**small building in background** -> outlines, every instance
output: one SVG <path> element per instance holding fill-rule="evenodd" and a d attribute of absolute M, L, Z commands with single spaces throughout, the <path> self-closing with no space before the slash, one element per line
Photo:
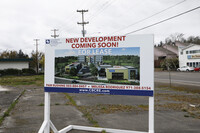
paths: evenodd
<path fill-rule="evenodd" d="M 190 44 L 188 43 L 177 42 L 179 41 L 176 42 L 171 44 L 165 44 L 161 46 L 155 46 L 154 49 L 154 65 L 157 69 L 157 67 L 161 67 L 161 62 L 165 60 L 163 59 L 174 59 L 179 57 L 179 54 L 178 47 L 186 47 Z"/>
<path fill-rule="evenodd" d="M 179 67 L 185 66 L 196 67 L 200 67 L 200 45 L 198 44 L 191 44 L 187 46 L 179 46 L 179 50 L 178 48 L 179 54 Z"/>
<path fill-rule="evenodd" d="M 29 69 L 29 62 L 33 60 L 31 59 L 0 59 L 0 70 L 9 69 L 19 69 L 20 70 L 25 69 Z"/>

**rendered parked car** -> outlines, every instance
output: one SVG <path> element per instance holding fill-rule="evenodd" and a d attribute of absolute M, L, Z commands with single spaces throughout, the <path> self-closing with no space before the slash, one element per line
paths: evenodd
<path fill-rule="evenodd" d="M 194 69 L 195 72 L 200 72 L 200 67 L 197 67 L 195 68 Z"/>
<path fill-rule="evenodd" d="M 72 80 L 72 83 L 76 83 L 75 84 L 80 82 L 76 80 Z"/>
<path fill-rule="evenodd" d="M 183 66 L 179 68 L 178 67 L 177 71 L 194 71 L 194 67 L 185 66 Z"/>

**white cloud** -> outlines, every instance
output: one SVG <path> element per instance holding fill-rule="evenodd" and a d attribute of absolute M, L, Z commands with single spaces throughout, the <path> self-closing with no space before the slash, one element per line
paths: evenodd
<path fill-rule="evenodd" d="M 89 12 L 85 13 L 85 21 L 89 21 L 89 24 L 85 26 L 88 36 L 93 36 L 118 34 L 123 34 L 146 26 L 172 16 L 196 7 L 200 4 L 200 0 L 188 0 L 183 3 L 152 18 L 120 31 L 116 33 L 113 32 L 134 23 L 181 1 L 182 0 L 156 0 L 152 1 L 146 0 L 143 1 L 139 0 L 100 0 L 102 1 L 96 0 L 47 0 L 0 0 L 0 37 L 1 35 L 0 44 L 0 50 L 17 50 L 21 49 L 29 54 L 35 47 L 33 39 L 37 38 L 42 39 L 49 38 L 51 34 L 53 34 L 51 30 L 55 28 L 59 29 L 58 33 L 61 38 L 72 37 L 81 37 L 82 26 L 76 23 L 81 21 L 81 14 L 76 12 L 77 9 L 89 9 Z M 200 9 L 155 26 L 136 33 L 134 34 L 155 34 L 155 43 L 159 42 L 169 35 L 177 32 L 182 33 L 186 36 L 194 35 L 195 36 L 200 35 Z M 44 44 L 42 40 L 40 40 L 39 51 L 44 51 Z M 110 5 L 106 7 L 109 2 Z M 101 31 L 101 34 L 97 33 Z"/>

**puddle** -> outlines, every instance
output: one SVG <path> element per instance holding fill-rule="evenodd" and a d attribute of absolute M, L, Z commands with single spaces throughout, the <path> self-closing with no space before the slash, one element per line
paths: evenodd
<path fill-rule="evenodd" d="M 10 89 L 5 88 L 1 86 L 0 87 L 0 92 L 3 91 L 10 91 Z"/>

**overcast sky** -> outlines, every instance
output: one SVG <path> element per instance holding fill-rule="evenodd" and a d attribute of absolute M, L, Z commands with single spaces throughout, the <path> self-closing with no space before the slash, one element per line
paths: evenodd
<path fill-rule="evenodd" d="M 17 50 L 22 49 L 25 53 L 29 54 L 35 47 L 33 39 L 40 39 L 39 44 L 39 51 L 44 51 L 44 39 L 51 38 L 51 34 L 53 34 L 52 29 L 59 29 L 58 33 L 60 38 L 77 37 L 81 37 L 82 26 L 77 24 L 77 22 L 81 22 L 81 13 L 76 12 L 77 9 L 88 9 L 89 11 L 85 13 L 85 21 L 89 21 L 85 28 L 86 28 L 87 32 L 86 36 L 122 35 L 127 33 L 144 27 L 194 8 L 200 6 L 200 0 L 128 0 L 0 0 L 0 52 L 4 50 Z M 163 23 L 147 29 L 134 33 L 135 34 L 155 34 L 155 43 L 162 41 L 171 34 L 176 33 L 183 33 L 185 37 L 192 36 L 200 36 L 200 9 L 194 11 Z M 163 12 L 141 22 L 126 28 L 128 26 L 146 18 L 161 11 Z M 162 11 L 170 7 L 167 11 Z"/>

